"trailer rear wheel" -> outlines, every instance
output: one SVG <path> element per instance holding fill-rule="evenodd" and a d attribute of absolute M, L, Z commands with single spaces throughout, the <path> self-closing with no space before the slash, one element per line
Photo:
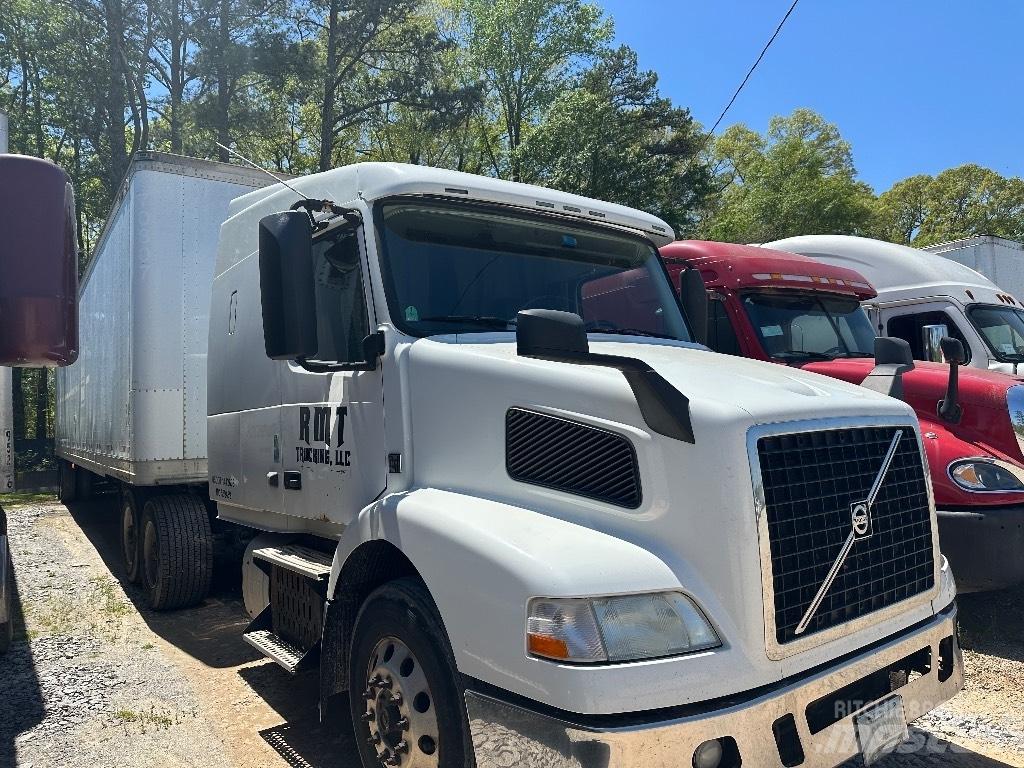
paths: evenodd
<path fill-rule="evenodd" d="M 350 710 L 363 768 L 379 768 L 383 765 L 407 768 L 468 768 L 474 764 L 462 688 L 442 621 L 426 588 L 419 580 L 404 578 L 384 585 L 371 594 L 358 614 L 353 634 L 349 689 Z"/>
<path fill-rule="evenodd" d="M 155 610 L 168 610 L 196 605 L 205 598 L 209 590 L 213 567 L 213 547 L 211 526 L 205 507 L 200 500 L 190 495 L 180 494 L 153 497 L 146 502 L 143 509 L 140 533 L 142 582 L 147 594 L 149 605 Z"/>
<path fill-rule="evenodd" d="M 141 517 L 139 506 L 139 499 L 135 492 L 126 488 L 121 493 L 121 554 L 126 576 L 131 583 L 139 583 L 141 579 L 141 547 L 140 543 Z"/>
<path fill-rule="evenodd" d="M 77 478 L 78 470 L 69 462 L 61 459 L 59 467 L 59 478 L 60 482 L 59 491 L 59 500 L 66 504 L 74 502 L 77 496 Z"/>

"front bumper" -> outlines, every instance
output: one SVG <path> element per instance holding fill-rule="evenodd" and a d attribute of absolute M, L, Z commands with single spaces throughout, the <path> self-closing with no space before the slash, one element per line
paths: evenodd
<path fill-rule="evenodd" d="M 612 716 L 604 723 L 579 724 L 573 716 L 539 712 L 529 704 L 511 702 L 494 695 L 468 690 L 466 698 L 477 768 L 687 768 L 693 764 L 694 751 L 704 740 L 733 739 L 722 765 L 767 766 L 797 765 L 792 758 L 795 738 L 803 757 L 800 767 L 836 766 L 859 752 L 853 721 L 856 714 L 889 694 L 860 700 L 853 692 L 877 689 L 878 680 L 892 678 L 888 671 L 909 658 L 930 660 L 926 671 L 898 688 L 909 722 L 954 696 L 963 686 L 962 660 L 955 638 L 956 610 L 955 605 L 915 628 L 825 668 L 747 696 L 739 695 L 730 701 L 680 708 L 680 712 L 649 720 L 640 716 Z"/>
<path fill-rule="evenodd" d="M 1006 507 L 980 508 L 969 511 L 937 511 L 941 551 L 948 559 L 960 593 L 1004 589 L 1024 582 L 1024 505 Z"/>

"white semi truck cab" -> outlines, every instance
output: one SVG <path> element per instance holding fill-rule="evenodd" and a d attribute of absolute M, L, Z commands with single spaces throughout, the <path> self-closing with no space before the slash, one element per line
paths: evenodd
<path fill-rule="evenodd" d="M 907 404 L 827 377 L 709 352 L 693 336 L 656 250 L 674 238 L 666 223 L 634 210 L 534 187 L 452 172 L 393 164 L 357 164 L 252 192 L 234 201 L 222 226 L 210 307 L 207 375 L 209 492 L 219 519 L 260 530 L 247 551 L 242 589 L 253 619 L 245 640 L 290 671 L 319 667 L 322 703 L 346 691 L 363 766 L 643 768 L 836 765 L 858 752 L 873 760 L 906 738 L 907 723 L 953 696 L 963 685 L 952 577 L 938 549 L 934 508 L 917 420 Z M 144 539 L 172 536 L 178 513 L 167 503 L 149 517 Z M 878 374 L 899 376 L 900 365 L 887 365 Z"/>
<path fill-rule="evenodd" d="M 762 244 L 769 248 L 797 253 L 828 263 L 860 272 L 878 292 L 878 297 L 863 305 L 880 335 L 905 339 L 911 346 L 915 359 L 941 361 L 938 343 L 944 334 L 957 338 L 964 346 L 967 366 L 1017 375 L 1024 358 L 1024 306 L 1019 299 L 978 271 L 934 252 L 867 238 L 842 235 L 805 235 Z"/>

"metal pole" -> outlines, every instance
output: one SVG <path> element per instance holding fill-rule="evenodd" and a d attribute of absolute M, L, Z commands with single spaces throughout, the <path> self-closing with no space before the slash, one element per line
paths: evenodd
<path fill-rule="evenodd" d="M 13 434 L 13 426 L 12 373 L 10 368 L 0 366 L 0 493 L 8 493 L 13 491 L 15 478 Z M 9 127 L 8 116 L 0 111 L 0 154 L 7 154 L 9 145 Z"/>

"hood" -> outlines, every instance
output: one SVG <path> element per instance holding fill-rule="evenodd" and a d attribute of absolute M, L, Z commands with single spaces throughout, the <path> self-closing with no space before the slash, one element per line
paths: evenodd
<path fill-rule="evenodd" d="M 748 416 L 752 425 L 807 418 L 809 412 L 822 418 L 865 415 L 905 415 L 909 410 L 906 405 L 852 384 L 860 384 L 842 377 L 711 352 L 705 347 L 693 343 L 664 341 L 601 341 L 591 338 L 591 352 L 641 359 L 657 371 L 691 401 L 691 408 L 701 405 L 717 410 L 741 411 Z M 445 337 L 466 354 L 505 359 L 518 365 L 555 366 L 562 371 L 567 364 L 519 357 L 509 333 L 497 334 L 476 334 Z M 618 380 L 622 378 L 618 371 L 579 364 L 573 374 L 574 379 L 590 378 Z"/>
<path fill-rule="evenodd" d="M 953 460 L 971 457 L 992 457 L 1024 465 L 1024 457 L 1012 426 L 1007 401 L 1007 390 L 1022 383 L 1020 377 L 963 366 L 959 369 L 959 402 L 963 409 L 961 420 L 954 424 L 941 420 L 937 414 L 938 403 L 945 397 L 950 368 L 945 364 L 916 361 L 914 370 L 903 375 L 905 401 L 915 410 L 919 419 L 931 468 L 936 501 L 939 508 L 993 506 L 1024 503 L 1024 493 L 970 493 L 955 485 L 945 470 Z M 859 385 L 875 365 L 870 357 L 808 363 L 803 368 Z"/>

